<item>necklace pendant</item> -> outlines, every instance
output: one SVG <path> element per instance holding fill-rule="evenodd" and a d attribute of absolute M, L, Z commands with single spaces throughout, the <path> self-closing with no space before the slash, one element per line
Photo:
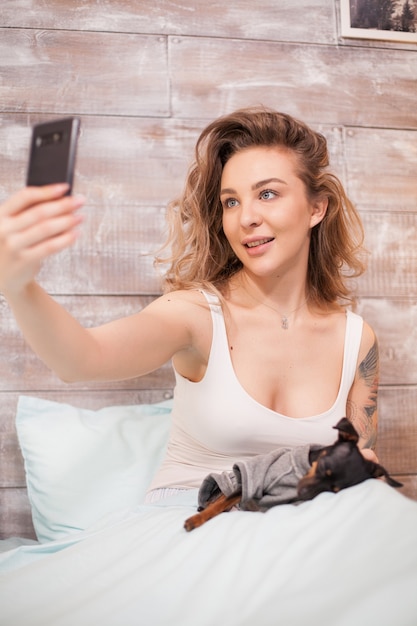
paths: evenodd
<path fill-rule="evenodd" d="M 288 321 L 288 319 L 285 315 L 281 317 L 281 328 L 285 330 L 287 330 L 289 326 Z"/>

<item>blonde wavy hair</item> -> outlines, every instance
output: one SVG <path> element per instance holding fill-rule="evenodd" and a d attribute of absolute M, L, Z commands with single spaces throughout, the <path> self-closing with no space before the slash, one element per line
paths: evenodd
<path fill-rule="evenodd" d="M 223 294 L 230 278 L 242 268 L 242 263 L 235 255 L 224 234 L 222 224 L 222 206 L 220 200 L 220 186 L 223 167 L 232 155 L 238 151 L 257 146 L 276 147 L 290 151 L 296 156 L 297 174 L 304 184 L 308 198 L 328 198 L 328 208 L 324 219 L 312 229 L 307 275 L 307 289 L 310 302 L 321 305 L 355 301 L 347 284 L 347 279 L 361 275 L 365 269 L 362 258 L 364 233 L 359 215 L 347 197 L 340 180 L 328 170 L 329 161 L 326 138 L 289 115 L 262 107 L 241 109 L 215 120 L 202 131 L 195 148 L 195 160 L 190 167 L 182 195 L 168 206 L 169 237 L 164 249 L 169 250 L 168 256 L 156 258 L 156 262 L 168 265 L 165 277 L 165 290 L 205 288 Z"/>

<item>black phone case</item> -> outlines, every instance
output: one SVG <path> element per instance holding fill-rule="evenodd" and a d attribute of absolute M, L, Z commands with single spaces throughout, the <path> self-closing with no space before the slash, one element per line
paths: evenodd
<path fill-rule="evenodd" d="M 68 193 L 71 193 L 73 181 L 77 143 L 80 125 L 79 118 L 71 117 L 44 123 L 38 124 L 33 127 L 27 176 L 27 186 L 39 186 L 49 184 L 67 182 L 70 186 Z"/>

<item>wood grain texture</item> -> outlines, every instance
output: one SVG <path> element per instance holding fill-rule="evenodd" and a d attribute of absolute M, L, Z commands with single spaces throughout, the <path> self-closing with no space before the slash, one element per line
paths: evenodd
<path fill-rule="evenodd" d="M 415 409 L 417 405 L 417 386 L 404 387 L 399 386 L 392 388 L 381 388 L 379 395 L 380 417 L 377 448 L 377 452 L 381 462 L 390 471 L 396 474 L 416 474 L 417 448 L 417 417 Z"/>
<path fill-rule="evenodd" d="M 79 32 L 46 30 L 11 29 L 0 28 L 0 69 L 2 77 L 0 84 L 0 111 L 46 112 L 50 114 L 71 114 L 144 115 L 167 116 L 169 112 L 167 73 L 166 39 L 161 36 L 85 32 L 81 36 Z"/>
<path fill-rule="evenodd" d="M 374 211 L 405 212 L 415 212 L 417 205 L 417 130 L 397 130 L 378 128 L 371 129 L 363 128 L 345 128 L 345 135 L 344 157 L 346 165 L 346 189 L 349 196 L 352 200 L 361 210 Z M 417 71 L 414 81 L 414 97 L 417 98 Z"/>
<path fill-rule="evenodd" d="M 39 280 L 49 292 L 81 294 L 161 294 L 162 276 L 157 273 L 154 266 L 155 255 L 165 239 L 165 209 L 161 207 L 103 207 L 94 211 L 87 207 L 83 208 L 85 219 L 82 228 L 82 235 L 73 248 L 65 251 L 46 262 L 39 274 Z M 62 272 L 69 278 L 62 282 Z"/>
<path fill-rule="evenodd" d="M 417 385 L 417 356 L 416 352 L 417 340 L 417 301 L 403 300 L 396 300 L 388 298 L 361 298 L 358 303 L 357 312 L 371 325 L 375 332 L 378 340 L 381 366 L 380 381 L 381 385 Z"/>
<path fill-rule="evenodd" d="M 367 272 L 358 281 L 359 292 L 368 296 L 413 299 L 417 294 L 417 249 L 416 244 L 417 222 L 417 213 L 378 212 L 374 211 L 361 214 L 365 230 L 365 245 L 370 253 Z"/>
<path fill-rule="evenodd" d="M 417 111 L 415 107 L 417 66 L 417 55 L 411 50 L 377 50 L 370 48 L 339 48 L 332 46 L 298 46 L 287 44 L 224 39 L 174 37 L 169 43 L 173 114 L 178 117 L 189 117 L 192 111 L 198 110 L 202 116 L 211 118 L 240 107 L 256 104 L 268 105 L 311 122 L 361 126 L 385 126 L 393 128 L 417 128 Z M 239 59 L 231 71 L 226 59 Z M 396 76 L 394 90 L 391 77 Z"/>
<path fill-rule="evenodd" d="M 399 482 L 402 482 L 404 486 L 400 490 L 403 495 L 412 499 L 413 500 L 417 500 L 417 477 L 414 475 L 397 475 L 396 478 Z"/>
<path fill-rule="evenodd" d="M 16 0 L 3 0 L 0 9 L 0 23 L 4 26 L 36 28 L 84 30 L 134 33 L 192 35 L 228 38 L 233 34 L 235 38 L 326 43 L 336 41 L 336 26 L 335 11 L 332 3 L 319 0 L 279 0 L 263 0 L 255 4 L 250 0 L 242 0 L 227 2 L 216 0 L 209 2 L 205 0 L 159 0 L 153 3 L 146 0 L 107 0 L 104 10 L 102 3 L 90 2 L 75 3 L 71 0 L 25 0 L 25 10 L 16 12 Z M 309 29 L 299 16 L 308 14 Z"/>
<path fill-rule="evenodd" d="M 25 487 L 13 489 L 0 489 L 0 539 L 6 539 L 10 537 L 19 537 L 23 538 L 36 539 L 36 536 L 32 522 L 30 504 Z"/>

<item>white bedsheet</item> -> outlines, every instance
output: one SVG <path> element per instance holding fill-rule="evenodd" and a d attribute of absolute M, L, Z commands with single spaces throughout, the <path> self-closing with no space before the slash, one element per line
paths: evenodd
<path fill-rule="evenodd" d="M 195 512 L 197 490 L 162 505 L 141 506 L 132 511 L 114 514 L 93 529 L 48 544 L 21 546 L 0 555 L 0 625 L 5 626 L 247 626 L 363 626 L 417 626 L 417 505 L 381 481 L 370 480 L 336 495 L 328 493 L 302 504 L 277 506 L 266 513 L 234 512 L 221 515 L 190 534 L 183 530 L 184 519 Z"/>

